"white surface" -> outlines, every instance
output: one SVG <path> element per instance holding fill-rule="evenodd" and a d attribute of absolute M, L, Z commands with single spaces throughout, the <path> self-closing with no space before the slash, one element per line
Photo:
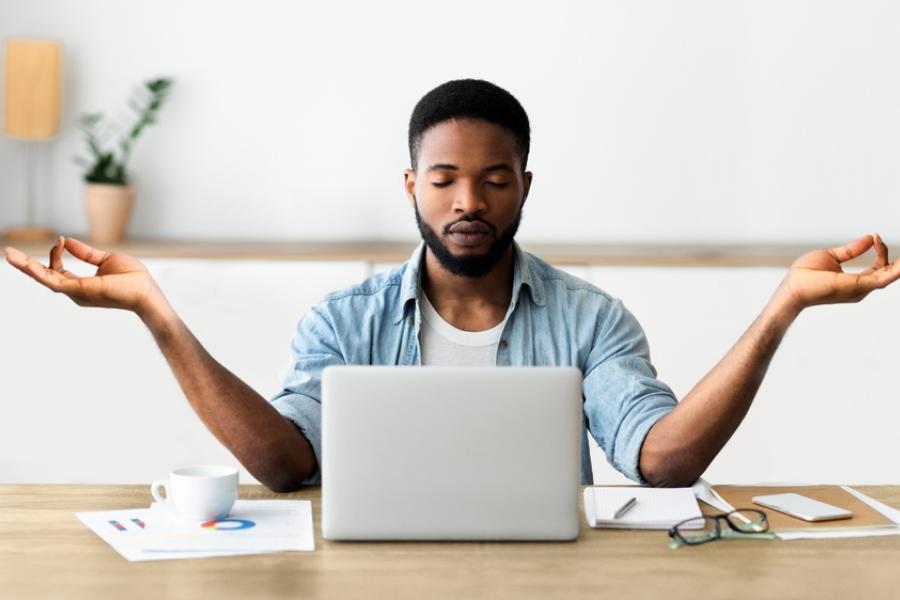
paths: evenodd
<path fill-rule="evenodd" d="M 5 264 L 0 264 L 0 483 L 147 483 L 184 464 L 237 464 L 233 457 L 210 435 L 189 406 L 149 333 L 136 317 L 116 311 L 81 308 L 43 288 Z M 714 484 L 767 482 L 883 484 L 900 482 L 896 425 L 900 418 L 896 389 L 890 382 L 900 341 L 900 284 L 874 293 L 859 304 L 815 307 L 801 315 L 791 328 L 746 419 L 703 476 Z M 280 386 L 280 373 L 289 363 L 289 345 L 298 317 L 325 293 L 359 281 L 371 270 L 384 270 L 385 264 L 158 260 L 146 262 L 197 337 L 219 361 L 267 398 Z M 680 399 L 718 361 L 751 323 L 783 276 L 783 269 L 598 267 L 565 269 L 622 298 L 646 329 L 655 366 Z M 627 483 L 592 442 L 595 483 Z M 242 468 L 241 482 L 255 481 Z"/>
<path fill-rule="evenodd" d="M 703 517 L 692 488 L 603 487 L 586 487 L 583 493 L 586 520 L 589 526 L 597 528 L 624 529 L 668 529 L 688 519 Z M 638 498 L 636 504 L 618 520 L 614 518 L 615 512 L 632 497 Z"/>
<path fill-rule="evenodd" d="M 731 512 L 735 510 L 733 506 L 722 498 L 710 485 L 706 480 L 700 478 L 693 484 L 692 489 L 697 499 L 725 513 Z M 746 520 L 739 512 L 738 517 Z"/>
<path fill-rule="evenodd" d="M 120 311 L 80 308 L 62 295 L 55 295 L 3 262 L 0 266 L 0 382 L 0 482 L 105 483 L 146 483 L 167 475 L 172 469 L 195 464 L 239 464 L 212 435 L 192 410 L 153 339 L 137 317 Z M 267 399 L 281 388 L 282 373 L 290 364 L 290 343 L 299 317 L 326 293 L 363 279 L 368 270 L 364 263 L 244 262 L 145 260 L 149 269 L 181 316 L 212 356 Z M 240 468 L 241 484 L 257 481 L 244 469 Z M 68 268 L 84 273 L 84 269 L 73 263 Z"/>
<path fill-rule="evenodd" d="M 234 528 L 233 520 L 249 521 L 252 527 L 221 530 L 204 526 L 203 521 L 187 521 L 180 519 L 165 505 L 154 503 L 147 509 L 81 512 L 75 514 L 83 523 L 129 561 L 165 560 L 292 551 L 311 551 L 315 550 L 311 502 L 306 500 L 238 500 L 222 526 Z M 119 522 L 126 530 L 121 531 L 109 523 L 111 519 Z M 134 517 L 143 521 L 143 527 L 133 522 Z"/>
<path fill-rule="evenodd" d="M 483 77 L 510 89 L 527 108 L 534 128 L 530 164 L 535 176 L 522 227 L 523 239 L 565 241 L 583 240 L 840 241 L 879 229 L 888 241 L 900 239 L 900 110 L 900 78 L 894 77 L 899 46 L 900 4 L 881 0 L 701 0 L 484 2 L 461 0 L 452 5 L 401 0 L 389 3 L 344 0 L 335 2 L 221 1 L 0 0 L 0 36 L 35 35 L 58 38 L 64 47 L 65 85 L 62 132 L 56 141 L 40 146 L 39 211 L 51 226 L 72 233 L 87 230 L 79 168 L 71 159 L 85 150 L 75 124 L 81 113 L 127 114 L 126 97 L 142 79 L 168 74 L 177 80 L 169 103 L 137 142 L 131 166 L 139 184 L 133 234 L 176 238 L 311 239 L 356 238 L 416 238 L 414 220 L 402 188 L 402 170 L 408 166 L 406 127 L 414 103 L 432 87 L 454 77 Z M 0 137 L 0 229 L 24 218 L 24 145 Z"/>
<path fill-rule="evenodd" d="M 358 540 L 469 540 L 570 540 L 578 535 L 577 494 L 580 480 L 581 374 L 577 369 L 554 367 L 529 368 L 393 367 L 326 367 L 322 385 L 322 534 L 327 539 Z"/>
<path fill-rule="evenodd" d="M 714 484 L 745 484 L 769 481 L 848 484 L 900 482 L 900 465 L 896 429 L 900 414 L 897 389 L 889 380 L 897 360 L 900 335 L 900 284 L 876 292 L 858 304 L 817 306 L 805 311 L 790 328 L 743 423 L 702 476 Z M 724 356 L 759 313 L 784 275 L 784 268 L 660 268 L 595 267 L 590 281 L 621 299 L 642 324 L 650 343 L 651 356 L 661 379 L 670 385 L 680 400 Z M 595 451 L 594 469 L 597 483 L 622 483 L 626 480 L 604 463 L 602 453 Z"/>

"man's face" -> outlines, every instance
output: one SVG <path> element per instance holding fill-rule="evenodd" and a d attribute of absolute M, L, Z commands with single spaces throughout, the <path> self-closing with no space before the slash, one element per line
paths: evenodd
<path fill-rule="evenodd" d="M 443 267 L 454 274 L 467 277 L 479 277 L 487 273 L 505 253 L 511 244 L 519 224 L 522 209 L 531 181 L 531 173 L 522 171 L 514 136 L 504 128 L 481 120 L 462 119 L 443 122 L 429 129 L 423 134 L 419 148 L 417 171 L 405 171 L 405 183 L 407 194 L 414 208 L 418 225 L 424 241 Z"/>

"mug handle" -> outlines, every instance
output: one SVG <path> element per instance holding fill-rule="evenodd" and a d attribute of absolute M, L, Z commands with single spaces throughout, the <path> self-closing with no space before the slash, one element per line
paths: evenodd
<path fill-rule="evenodd" d="M 165 504 L 170 503 L 170 496 L 168 488 L 168 480 L 163 479 L 152 482 L 151 487 L 151 494 L 156 501 Z M 160 494 L 160 489 L 165 489 L 165 497 Z"/>

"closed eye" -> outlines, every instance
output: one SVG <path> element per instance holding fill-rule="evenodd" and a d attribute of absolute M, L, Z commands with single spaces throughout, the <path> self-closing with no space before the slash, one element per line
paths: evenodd
<path fill-rule="evenodd" d="M 453 181 L 448 181 L 444 182 L 432 182 L 432 185 L 435 187 L 441 188 L 449 186 L 452 182 Z"/>
<path fill-rule="evenodd" d="M 499 188 L 503 188 L 507 186 L 509 182 L 499 182 L 487 181 L 486 183 L 491 186 Z"/>

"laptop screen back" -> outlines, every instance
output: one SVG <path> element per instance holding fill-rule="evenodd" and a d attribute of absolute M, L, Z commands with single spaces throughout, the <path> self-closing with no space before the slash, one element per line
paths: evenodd
<path fill-rule="evenodd" d="M 322 465 L 323 536 L 328 539 L 384 540 L 391 539 L 494 539 L 501 540 L 573 539 L 579 531 L 578 500 L 580 485 L 579 459 L 582 405 L 580 370 L 567 367 L 511 367 L 489 368 L 343 366 L 326 368 L 322 378 Z"/>

